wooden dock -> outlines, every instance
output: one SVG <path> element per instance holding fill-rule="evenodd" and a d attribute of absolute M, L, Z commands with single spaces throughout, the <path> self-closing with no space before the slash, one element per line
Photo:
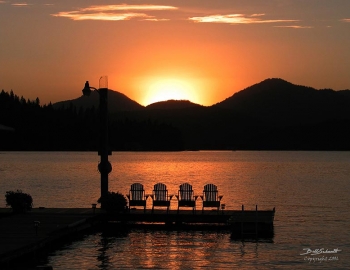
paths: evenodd
<path fill-rule="evenodd" d="M 273 236 L 274 226 L 273 226 L 275 211 L 275 209 L 269 210 L 244 210 L 244 206 L 241 210 L 219 210 L 221 211 L 212 210 L 198 211 L 194 212 L 191 210 L 171 210 L 168 212 L 165 210 L 155 210 L 152 212 L 151 210 L 133 209 L 129 212 L 116 215 L 109 215 L 106 217 L 109 222 L 116 222 L 119 224 L 126 224 L 128 228 L 141 228 L 154 229 L 177 230 L 206 230 L 210 229 L 217 230 L 223 230 L 228 231 L 234 235 L 241 236 L 253 235 L 260 236 Z"/>
<path fill-rule="evenodd" d="M 0 269 L 12 269 L 13 263 L 18 263 L 18 258 L 34 259 L 43 250 L 47 250 L 54 247 L 58 244 L 62 244 L 78 234 L 92 228 L 109 229 L 116 231 L 124 229 L 129 230 L 133 228 L 164 230 L 214 230 L 225 231 L 235 237 L 273 237 L 273 225 L 275 210 L 219 210 L 221 211 L 208 210 L 202 211 L 198 209 L 195 213 L 191 210 L 171 210 L 168 212 L 165 210 L 154 210 L 132 209 L 124 213 L 114 214 L 106 214 L 102 209 L 84 209 L 70 208 L 66 209 L 54 208 L 36 208 L 24 214 L 13 215 L 10 208 L 2 208 L 0 212 Z"/>
<path fill-rule="evenodd" d="M 12 211 L 10 208 L 1 208 L 0 213 L 0 269 L 14 269 L 14 263 L 16 266 L 19 262 L 24 261 L 25 266 L 30 265 L 41 250 L 48 250 L 55 247 L 56 244 L 64 243 L 68 238 L 72 240 L 72 235 L 92 227 L 96 221 L 95 220 L 101 210 L 97 208 L 93 214 L 93 209 L 42 209 L 36 208 L 24 214 L 11 215 Z M 26 268 L 16 267 L 15 269 L 28 269 Z"/>

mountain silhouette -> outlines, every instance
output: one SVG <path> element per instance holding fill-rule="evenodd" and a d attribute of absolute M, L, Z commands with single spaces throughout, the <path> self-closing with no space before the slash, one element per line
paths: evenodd
<path fill-rule="evenodd" d="M 198 107 L 202 107 L 202 105 L 196 104 L 191 102 L 187 100 L 168 100 L 166 101 L 162 101 L 153 103 L 147 106 L 146 105 L 146 109 L 181 109 Z"/>
<path fill-rule="evenodd" d="M 236 93 L 224 100 L 211 106 L 203 106 L 184 100 L 171 100 L 153 103 L 145 107 L 130 99 L 126 96 L 115 91 L 109 90 L 109 101 L 111 144 L 113 149 L 132 150 L 213 150 L 238 149 L 247 150 L 350 150 L 350 90 L 335 91 L 331 89 L 324 89 L 318 90 L 310 87 L 293 84 L 282 79 L 272 78 L 253 85 Z M 82 97 L 69 101 L 60 102 L 52 105 L 56 108 L 63 106 L 73 106 L 86 108 L 93 106 L 98 108 L 98 94 L 93 92 L 94 96 Z"/>
<path fill-rule="evenodd" d="M 251 86 L 234 94 L 230 97 L 220 102 L 208 107 L 193 103 L 187 100 L 172 100 L 157 102 L 144 107 L 120 92 L 109 90 L 108 95 L 108 100 L 109 112 L 112 114 L 122 111 L 133 111 L 156 110 L 172 110 L 177 109 L 182 110 L 191 108 L 192 110 L 203 108 L 214 108 L 232 111 L 256 120 L 272 124 L 285 125 L 311 123 L 320 122 L 332 119 L 343 119 L 350 115 L 350 90 L 335 91 L 331 89 L 324 89 L 318 90 L 311 87 L 296 85 L 279 78 L 271 78 Z M 99 100 L 99 95 L 94 90 L 89 97 L 82 96 L 76 99 L 58 102 L 53 104 L 53 108 L 66 108 L 72 106 L 85 109 L 93 107 L 98 108 Z M 175 110 L 174 113 L 182 113 Z"/>
<path fill-rule="evenodd" d="M 281 79 L 268 79 L 249 87 L 235 94 L 221 102 L 213 105 L 220 108 L 233 109 L 251 116 L 258 119 L 273 123 L 283 123 L 290 124 L 318 122 L 336 118 L 343 118 L 348 116 L 350 112 L 350 90 L 336 91 L 329 89 L 319 90 L 309 87 L 296 85 Z"/>
<path fill-rule="evenodd" d="M 296 85 L 281 79 L 268 79 L 249 87 L 212 106 L 203 106 L 184 100 L 171 100 L 155 103 L 145 107 L 118 92 L 109 90 L 109 142 L 111 151 L 169 151 L 192 150 L 341 150 L 350 151 L 350 90 L 335 91 L 330 89 L 317 90 L 310 87 Z M 13 92 L 7 93 L 3 90 L 0 94 L 0 123 L 14 128 L 14 132 L 0 132 L 0 150 L 33 151 L 94 151 L 98 150 L 99 126 L 99 118 L 98 113 L 99 95 L 96 91 L 89 96 L 42 106 L 38 98 L 34 101 L 27 100 L 23 97 L 16 96 Z"/>
<path fill-rule="evenodd" d="M 108 90 L 108 107 L 110 113 L 114 113 L 118 111 L 135 111 L 143 109 L 144 107 L 135 101 L 130 99 L 125 95 L 119 92 L 111 90 Z M 80 108 L 85 109 L 94 107 L 98 109 L 99 103 L 99 95 L 97 91 L 93 91 L 90 96 L 83 96 L 83 95 L 78 98 L 72 100 L 68 100 L 55 103 L 53 105 L 54 108 L 67 108 L 72 105 L 78 109 Z"/>

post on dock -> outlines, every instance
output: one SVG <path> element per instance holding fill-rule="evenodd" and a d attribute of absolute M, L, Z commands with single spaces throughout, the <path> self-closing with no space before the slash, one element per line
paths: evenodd
<path fill-rule="evenodd" d="M 111 151 L 109 150 L 108 129 L 108 76 L 101 76 L 99 82 L 99 89 L 90 86 L 88 81 L 86 81 L 83 91 L 83 95 L 88 96 L 91 94 L 92 90 L 98 92 L 99 96 L 99 103 L 100 125 L 99 131 L 100 133 L 100 141 L 98 153 L 101 159 L 98 165 L 98 169 L 101 175 L 101 199 L 108 196 L 108 175 L 112 170 L 112 166 L 108 159 L 108 156 L 111 155 Z M 102 203 L 101 205 L 102 209 L 103 207 Z"/>
<path fill-rule="evenodd" d="M 107 98 L 108 88 L 99 88 L 100 98 L 100 105 L 99 103 L 100 109 L 100 146 L 99 153 L 101 160 L 98 166 L 98 169 L 101 175 L 101 198 L 104 198 L 108 196 L 108 176 L 112 169 L 111 163 L 108 160 L 109 151 L 108 150 L 108 107 Z"/>
<path fill-rule="evenodd" d="M 226 206 L 225 204 L 221 204 L 222 215 L 223 213 L 224 215 L 224 211 Z"/>
<path fill-rule="evenodd" d="M 40 221 L 34 221 L 34 225 L 36 236 L 38 236 L 38 228 L 40 224 Z"/>
<path fill-rule="evenodd" d="M 97 204 L 95 203 L 93 203 L 92 206 L 93 214 L 95 214 Z"/>
<path fill-rule="evenodd" d="M 255 234 L 257 237 L 258 233 L 258 207 L 256 204 L 255 213 Z"/>
<path fill-rule="evenodd" d="M 244 234 L 244 230 L 243 225 L 244 227 L 243 222 L 244 210 L 244 206 L 242 203 L 241 221 L 241 236 L 242 238 Z"/>

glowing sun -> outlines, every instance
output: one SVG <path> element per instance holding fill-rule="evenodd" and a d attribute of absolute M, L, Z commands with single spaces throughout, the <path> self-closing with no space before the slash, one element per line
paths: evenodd
<path fill-rule="evenodd" d="M 145 99 L 144 103 L 148 105 L 156 102 L 170 100 L 189 100 L 195 103 L 196 99 L 196 96 L 193 88 L 190 82 L 186 80 L 176 79 L 156 79 L 158 80 L 151 81 L 148 85 L 147 94 L 145 95 Z"/>

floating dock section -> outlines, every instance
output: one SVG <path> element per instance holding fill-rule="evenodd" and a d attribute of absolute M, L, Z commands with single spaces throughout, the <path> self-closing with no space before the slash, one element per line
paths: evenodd
<path fill-rule="evenodd" d="M 150 210 L 132 209 L 128 212 L 115 215 L 107 215 L 106 218 L 109 222 L 115 222 L 120 225 L 123 224 L 130 228 L 164 229 L 165 230 L 221 230 L 230 231 L 235 236 L 239 236 L 244 237 L 248 236 L 267 237 L 272 237 L 274 232 L 274 224 L 275 208 L 271 210 L 258 210 L 258 207 L 254 210 L 245 210 L 243 205 L 241 210 L 222 210 L 218 211 L 214 210 L 197 211 L 193 212 L 192 210 L 171 210 L 168 212 L 165 210 L 154 210 L 154 213 Z"/>
<path fill-rule="evenodd" d="M 129 230 L 134 228 L 164 230 L 210 230 L 225 231 L 233 237 L 242 238 L 271 238 L 274 234 L 274 223 L 275 210 L 252 210 L 245 210 L 243 206 L 241 210 L 199 210 L 195 211 L 189 210 L 153 210 L 134 209 L 120 213 L 109 214 L 100 209 L 93 208 L 87 209 L 53 209 L 37 208 L 23 214 L 12 214 L 11 209 L 0 209 L 0 269 L 12 269 L 13 264 L 25 258 L 31 260 L 40 255 L 41 251 L 54 248 L 57 244 L 62 244 L 66 241 L 70 241 L 80 233 L 86 233 L 89 229 L 108 230 L 117 233 L 121 230 Z"/>

